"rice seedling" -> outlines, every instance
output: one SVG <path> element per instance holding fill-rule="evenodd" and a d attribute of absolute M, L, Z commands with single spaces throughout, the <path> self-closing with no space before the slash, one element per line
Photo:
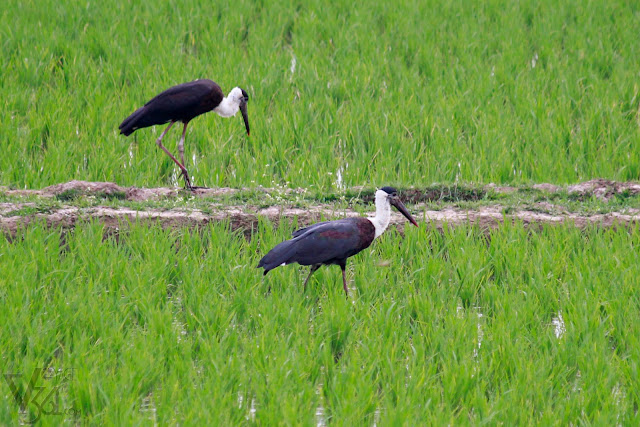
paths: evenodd
<path fill-rule="evenodd" d="M 639 228 L 623 231 L 549 226 L 534 232 L 516 224 L 485 232 L 472 226 L 449 229 L 407 228 L 404 238 L 392 230 L 350 262 L 352 297 L 347 301 L 334 271 L 320 269 L 311 279 L 306 294 L 301 288 L 307 269 L 278 269 L 264 279 L 256 266 L 261 254 L 290 234 L 295 224 L 283 224 L 275 230 L 264 220 L 249 239 L 221 224 L 201 230 L 171 230 L 135 225 L 109 235 L 101 225 L 89 222 L 67 233 L 34 224 L 13 240 L 0 239 L 3 372 L 23 374 L 17 380 L 24 391 L 34 368 L 71 369 L 74 374 L 60 390 L 61 407 L 73 408 L 84 423 L 128 423 L 324 423 L 391 424 L 430 420 L 436 423 L 633 423 L 637 415 L 639 313 L 637 294 Z M 15 423 L 38 412 L 32 404 L 22 416 L 5 383 L 5 398 L 0 405 L 2 423 Z M 64 415 L 41 415 L 41 424 L 57 424 Z M 53 387 L 42 378 L 38 385 Z"/>
<path fill-rule="evenodd" d="M 213 78 L 226 90 L 240 84 L 250 94 L 251 137 L 246 136 L 240 117 L 230 121 L 204 115 L 187 131 L 186 159 L 197 185 L 243 187 L 283 185 L 327 191 L 361 185 L 429 185 L 434 182 L 515 183 L 547 182 L 568 183 L 599 177 L 624 181 L 640 179 L 638 108 L 638 11 L 635 3 L 619 1 L 565 2 L 487 2 L 473 6 L 460 0 L 376 2 L 368 4 L 281 1 L 270 5 L 243 0 L 226 5 L 198 1 L 141 3 L 26 1 L 9 0 L 0 17 L 3 100 L 0 104 L 0 144 L 5 154 L 0 160 L 0 183 L 20 187 L 40 187 L 72 179 L 105 180 L 136 186 L 178 185 L 179 170 L 154 145 L 163 128 L 158 127 L 129 139 L 118 135 L 118 123 L 139 105 L 166 87 L 198 78 Z M 179 132 L 164 140 L 174 153 Z"/>

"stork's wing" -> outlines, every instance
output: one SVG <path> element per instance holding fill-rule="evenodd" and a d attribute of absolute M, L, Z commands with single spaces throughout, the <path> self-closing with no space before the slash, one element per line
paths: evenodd
<path fill-rule="evenodd" d="M 293 232 L 294 238 L 283 242 L 277 245 L 260 260 L 258 266 L 265 269 L 265 275 L 272 269 L 284 264 L 297 263 L 304 265 L 326 264 L 339 263 L 343 262 L 349 257 L 356 254 L 369 246 L 375 237 L 375 228 L 372 222 L 365 218 L 350 218 L 341 220 L 321 222 Z"/>
<path fill-rule="evenodd" d="M 332 221 L 325 221 L 317 223 L 316 223 L 306 227 L 301 228 L 293 232 L 292 235 L 293 237 L 297 237 L 312 229 L 321 225 L 328 223 Z"/>
<path fill-rule="evenodd" d="M 145 104 L 145 109 L 160 122 L 166 122 L 172 120 L 179 120 L 187 118 L 191 118 L 203 113 L 209 111 L 220 103 L 224 97 L 224 95 L 219 85 L 210 80 L 198 80 L 192 82 L 181 84 L 170 88 L 159 94 Z"/>
<path fill-rule="evenodd" d="M 295 232 L 294 236 L 295 253 L 289 262 L 297 262 L 303 265 L 308 265 L 331 262 L 335 260 L 345 259 L 368 247 L 373 239 L 363 235 L 362 230 L 357 226 L 360 220 L 369 221 L 362 218 L 352 218 L 318 223 Z"/>

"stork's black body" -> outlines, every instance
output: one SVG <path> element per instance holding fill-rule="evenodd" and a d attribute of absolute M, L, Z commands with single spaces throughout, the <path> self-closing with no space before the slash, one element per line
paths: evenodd
<path fill-rule="evenodd" d="M 292 239 L 281 243 L 272 249 L 260 262 L 259 267 L 264 267 L 266 274 L 272 269 L 281 265 L 295 262 L 302 265 L 310 265 L 321 264 L 328 265 L 335 264 L 340 265 L 350 257 L 369 247 L 375 238 L 375 229 L 371 221 L 365 218 L 349 218 L 339 220 L 320 223 L 295 231 Z"/>
<path fill-rule="evenodd" d="M 375 238 L 375 228 L 372 222 L 365 218 L 349 218 L 338 220 L 318 223 L 298 230 L 293 233 L 293 239 L 281 243 L 276 246 L 264 257 L 260 261 L 257 267 L 264 267 L 264 276 L 271 270 L 283 264 L 297 263 L 301 265 L 311 265 L 311 272 L 304 284 L 305 289 L 310 276 L 322 265 L 331 265 L 335 264 L 341 267 L 344 277 L 346 266 L 346 259 L 369 247 Z M 348 294 L 345 278 L 344 285 L 344 290 Z"/>
<path fill-rule="evenodd" d="M 181 170 L 188 188 L 192 188 L 184 160 L 184 140 L 188 123 L 194 118 L 218 108 L 225 99 L 224 93 L 218 84 L 210 80 L 204 79 L 174 86 L 160 93 L 134 112 L 119 125 L 120 133 L 127 136 L 139 129 L 155 125 L 170 123 L 157 141 L 158 146 L 176 163 Z M 162 144 L 162 139 L 175 122 L 182 122 L 184 126 L 182 136 L 178 145 L 178 149 L 182 162 L 181 164 Z M 250 131 L 246 108 L 248 100 L 248 95 L 243 89 L 239 89 L 236 110 L 229 115 L 234 115 L 236 111 L 241 110 L 248 136 Z"/>
<path fill-rule="evenodd" d="M 264 275 L 278 266 L 294 263 L 311 266 L 311 271 L 304 283 L 305 289 L 310 276 L 322 265 L 339 265 L 342 271 L 344 292 L 348 295 L 348 289 L 346 279 L 346 262 L 348 258 L 357 254 L 371 245 L 376 236 L 376 226 L 373 221 L 378 221 L 381 232 L 387 227 L 388 221 L 389 204 L 393 205 L 415 225 L 418 225 L 403 205 L 397 198 L 395 188 L 385 187 L 378 192 L 377 198 L 385 199 L 380 203 L 387 203 L 386 207 L 382 206 L 377 206 L 376 218 L 370 219 L 361 217 L 322 222 L 298 230 L 292 233 L 293 238 L 277 245 L 260 260 L 258 266 L 264 268 Z"/>
<path fill-rule="evenodd" d="M 177 85 L 160 93 L 124 120 L 119 127 L 120 133 L 127 136 L 139 129 L 151 126 L 164 124 L 172 121 L 186 123 L 198 116 L 212 110 L 219 105 L 224 97 L 224 93 L 218 84 L 210 80 L 203 79 Z"/>

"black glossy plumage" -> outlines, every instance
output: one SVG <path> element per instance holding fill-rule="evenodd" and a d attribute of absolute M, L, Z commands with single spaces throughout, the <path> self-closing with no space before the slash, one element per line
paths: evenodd
<path fill-rule="evenodd" d="M 363 218 L 350 218 L 338 220 L 322 222 L 297 230 L 293 234 L 293 239 L 281 243 L 276 246 L 259 261 L 258 268 L 263 267 L 265 275 L 271 270 L 283 264 L 295 263 L 312 266 L 310 275 L 322 265 L 330 265 L 335 264 L 340 265 L 343 271 L 343 280 L 347 259 L 370 246 L 375 237 L 375 227 L 369 219 Z M 348 293 L 345 280 L 344 286 L 345 292 Z M 305 288 L 308 279 L 305 282 Z"/>
<path fill-rule="evenodd" d="M 361 218 L 351 218 L 333 221 L 321 222 L 292 232 L 293 238 L 277 245 L 259 261 L 258 268 L 264 268 L 264 275 L 278 266 L 294 263 L 311 266 L 310 272 L 303 285 L 305 289 L 308 281 L 312 274 L 322 265 L 338 264 L 341 268 L 345 294 L 349 296 L 346 277 L 346 262 L 348 258 L 358 253 L 371 245 L 377 233 L 382 233 L 389 224 L 390 216 L 390 206 L 394 207 L 414 225 L 419 225 L 398 197 L 396 189 L 389 187 L 383 187 L 375 193 L 376 201 L 376 215 L 373 219 Z"/>
<path fill-rule="evenodd" d="M 386 192 L 388 194 L 393 194 L 397 193 L 397 190 L 395 188 L 388 186 L 384 186 L 386 187 L 382 187 L 381 190 Z"/>
<path fill-rule="evenodd" d="M 208 79 L 202 79 L 174 86 L 160 93 L 124 120 L 119 127 L 120 133 L 128 136 L 136 130 L 142 128 L 167 123 L 171 121 L 179 121 L 185 123 L 198 116 L 216 108 L 224 98 L 224 93 L 218 84 Z M 243 89 L 243 94 L 248 97 Z"/>
<path fill-rule="evenodd" d="M 248 136 L 250 135 L 250 129 L 247 111 L 248 94 L 241 88 L 242 97 L 238 96 L 237 92 L 231 97 L 236 88 L 230 92 L 230 102 L 221 110 L 216 110 L 226 100 L 219 84 L 207 79 L 202 79 L 174 86 L 160 93 L 125 119 L 119 126 L 120 133 L 127 136 L 139 129 L 155 125 L 170 123 L 155 142 L 162 149 L 181 170 L 187 188 L 193 189 L 185 164 L 184 151 L 184 142 L 188 124 L 193 118 L 210 111 L 214 110 L 224 117 L 230 117 L 240 110 Z M 182 135 L 178 144 L 179 161 L 162 143 L 163 138 L 176 122 L 183 122 Z"/>

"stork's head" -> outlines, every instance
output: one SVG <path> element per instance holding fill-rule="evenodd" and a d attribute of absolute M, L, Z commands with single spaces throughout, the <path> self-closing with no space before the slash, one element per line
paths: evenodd
<path fill-rule="evenodd" d="M 416 221 L 408 211 L 404 205 L 398 197 L 396 188 L 391 187 L 383 187 L 376 192 L 376 203 L 380 200 L 393 206 L 410 221 L 413 225 L 418 226 Z"/>
<path fill-rule="evenodd" d="M 242 115 L 247 133 L 247 135 L 250 135 L 250 129 L 247 112 L 247 105 L 249 98 L 247 92 L 243 89 L 239 87 L 234 87 L 230 92 L 227 97 L 229 100 L 229 102 L 237 108 L 234 113 L 239 109 Z"/>

